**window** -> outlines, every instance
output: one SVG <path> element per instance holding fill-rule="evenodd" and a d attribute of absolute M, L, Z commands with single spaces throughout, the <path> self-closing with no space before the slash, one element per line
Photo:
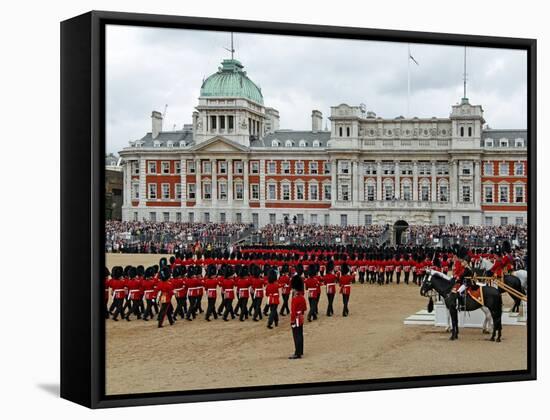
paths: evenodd
<path fill-rule="evenodd" d="M 522 217 L 516 217 L 515 220 L 515 224 L 518 225 L 523 225 L 524 223 L 524 218 Z"/>
<path fill-rule="evenodd" d="M 212 186 L 210 182 L 203 182 L 202 188 L 203 198 L 203 199 L 208 200 L 210 200 L 212 197 Z"/>
<path fill-rule="evenodd" d="M 314 140 L 312 145 L 314 146 L 312 147 L 320 147 L 320 143 L 319 140 Z"/>
<path fill-rule="evenodd" d="M 401 175 L 412 175 L 412 166 L 409 164 L 402 164 L 400 167 L 400 171 Z"/>
<path fill-rule="evenodd" d="M 132 190 L 131 195 L 132 193 L 132 198 L 137 200 L 138 198 L 139 200 L 139 184 L 137 183 L 132 183 Z"/>
<path fill-rule="evenodd" d="M 304 184 L 296 184 L 296 200 L 304 200 Z"/>
<path fill-rule="evenodd" d="M 209 212 L 205 212 L 203 215 L 203 219 L 204 223 L 210 223 L 210 214 Z"/>
<path fill-rule="evenodd" d="M 293 142 L 291 140 L 287 140 L 285 143 L 285 147 L 291 147 L 293 146 Z"/>
<path fill-rule="evenodd" d="M 139 175 L 139 166 L 137 161 L 132 161 L 131 164 L 131 173 L 134 175 Z"/>
<path fill-rule="evenodd" d="M 393 200 L 394 197 L 393 184 L 391 181 L 384 184 L 384 200 L 388 201 Z"/>
<path fill-rule="evenodd" d="M 196 184 L 188 184 L 188 198 L 191 200 L 195 200 L 196 198 Z"/>
<path fill-rule="evenodd" d="M 310 174 L 318 174 L 318 162 L 310 162 L 309 165 Z"/>
<path fill-rule="evenodd" d="M 503 176 L 509 175 L 509 166 L 508 162 L 503 162 L 505 161 L 499 163 L 499 175 Z"/>
<path fill-rule="evenodd" d="M 517 138 L 515 141 L 515 146 L 518 147 L 525 147 L 525 142 L 523 138 Z"/>
<path fill-rule="evenodd" d="M 234 116 L 230 115 L 229 117 L 228 115 L 228 128 L 229 130 L 233 130 L 234 128 Z"/>
<path fill-rule="evenodd" d="M 169 174 L 170 172 L 170 163 L 165 161 L 161 162 L 161 168 L 162 174 Z"/>
<path fill-rule="evenodd" d="M 226 214 L 225 212 L 221 212 L 220 215 L 220 223 L 226 223 Z"/>
<path fill-rule="evenodd" d="M 331 172 L 331 162 L 324 162 L 323 165 L 323 170 L 324 174 L 330 174 Z"/>
<path fill-rule="evenodd" d="M 188 215 L 188 219 L 189 223 L 194 223 L 194 214 L 193 212 L 189 212 Z"/>
<path fill-rule="evenodd" d="M 178 184 L 175 184 L 175 198 L 177 199 L 181 199 L 182 197 L 182 185 L 180 183 L 176 183 Z"/>
<path fill-rule="evenodd" d="M 502 216 L 504 217 L 500 217 L 500 225 L 508 225 L 508 217 Z"/>
<path fill-rule="evenodd" d="M 304 174 L 304 162 L 300 161 L 296 162 L 296 174 Z"/>
<path fill-rule="evenodd" d="M 275 200 L 277 199 L 276 194 L 276 184 L 268 184 L 268 200 Z"/>
<path fill-rule="evenodd" d="M 317 200 L 319 199 L 318 195 L 318 185 L 316 184 L 310 184 L 309 187 L 309 200 Z"/>
<path fill-rule="evenodd" d="M 364 173 L 367 175 L 376 175 L 377 171 L 377 167 L 376 163 L 368 162 L 364 162 Z"/>
<path fill-rule="evenodd" d="M 514 166 L 515 166 L 515 175 L 518 176 L 523 176 L 525 173 L 524 163 L 522 162 L 516 162 Z"/>
<path fill-rule="evenodd" d="M 324 217 L 324 225 L 329 225 L 330 223 L 330 214 L 325 214 Z"/>
<path fill-rule="evenodd" d="M 365 196 L 367 201 L 371 202 L 376 200 L 375 199 L 376 191 L 374 181 L 373 183 L 372 181 L 367 183 L 366 188 Z"/>
<path fill-rule="evenodd" d="M 317 214 L 311 214 L 310 217 L 310 223 L 312 224 L 316 224 L 318 223 L 318 219 Z"/>
<path fill-rule="evenodd" d="M 500 185 L 499 188 L 499 202 L 502 203 L 506 203 L 508 202 L 509 190 L 507 185 Z"/>
<path fill-rule="evenodd" d="M 351 135 L 351 129 L 350 127 L 346 127 L 346 133 L 347 137 L 350 137 Z"/>
<path fill-rule="evenodd" d="M 224 130 L 225 128 L 225 116 L 220 116 L 219 118 L 219 122 L 220 124 L 219 125 L 221 130 Z"/>
<path fill-rule="evenodd" d="M 300 213 L 296 215 L 297 223 L 297 224 L 302 225 L 304 222 L 304 218 L 303 214 Z"/>
<path fill-rule="evenodd" d="M 133 221 L 137 222 L 138 220 L 138 212 L 134 212 Z"/>
<path fill-rule="evenodd" d="M 439 163 L 436 168 L 437 174 L 438 175 L 448 175 L 449 173 L 449 167 L 448 163 Z"/>
<path fill-rule="evenodd" d="M 446 223 L 446 218 L 443 214 L 442 216 L 438 216 L 438 224 L 441 225 L 445 225 Z"/>
<path fill-rule="evenodd" d="M 515 188 L 515 202 L 518 203 L 523 203 L 524 201 L 524 187 L 521 185 L 516 185 Z"/>
<path fill-rule="evenodd" d="M 290 200 L 290 184 L 282 184 L 282 199 L 286 201 Z"/>
<path fill-rule="evenodd" d="M 257 161 L 252 161 L 251 164 L 251 173 L 254 174 L 259 174 L 259 162 Z"/>
<path fill-rule="evenodd" d="M 210 119 L 210 127 L 213 131 L 214 130 L 217 128 L 217 117 L 215 116 L 211 116 Z"/>
<path fill-rule="evenodd" d="M 365 217 L 365 225 L 372 225 L 372 215 L 370 214 L 366 214 Z"/>
<path fill-rule="evenodd" d="M 212 165 L 211 161 L 207 160 L 203 161 L 202 162 L 202 172 L 205 174 L 210 174 L 212 171 Z"/>
<path fill-rule="evenodd" d="M 276 163 L 275 161 L 272 161 L 268 162 L 268 167 L 267 165 L 268 170 L 268 174 L 275 174 L 276 172 Z"/>
<path fill-rule="evenodd" d="M 156 212 L 151 212 L 149 213 L 150 219 L 151 222 L 156 222 Z"/>
<path fill-rule="evenodd" d="M 472 135 L 472 127 L 468 127 L 468 136 L 471 137 Z"/>
<path fill-rule="evenodd" d="M 276 224 L 276 214 L 274 213 L 270 213 L 269 216 L 269 223 L 273 225 L 274 224 Z"/>
<path fill-rule="evenodd" d="M 169 222 L 170 220 L 169 216 L 169 212 L 163 212 L 163 222 Z"/>
<path fill-rule="evenodd" d="M 161 146 L 161 145 L 160 141 L 154 141 L 153 146 L 155 148 L 160 148 Z"/>
<path fill-rule="evenodd" d="M 235 186 L 235 199 L 239 200 L 243 200 L 243 196 L 244 192 L 243 185 L 242 183 L 236 183 Z"/>
<path fill-rule="evenodd" d="M 494 145 L 494 140 L 489 138 L 485 140 L 485 147 L 493 147 Z"/>
<path fill-rule="evenodd" d="M 259 184 L 251 184 L 251 199 L 254 200 L 259 200 L 260 198 Z"/>
<path fill-rule="evenodd" d="M 484 222 L 485 226 L 492 226 L 493 224 L 493 217 L 491 216 L 486 216 Z"/>
<path fill-rule="evenodd" d="M 468 216 L 462 216 L 462 225 L 467 226 L 470 224 L 470 217 Z"/>
<path fill-rule="evenodd" d="M 460 127 L 460 137 L 464 137 L 464 127 Z"/>
<path fill-rule="evenodd" d="M 187 161 L 187 172 L 190 174 L 192 174 L 196 173 L 196 168 L 195 161 Z"/>
<path fill-rule="evenodd" d="M 331 200 L 331 185 L 329 184 L 325 184 L 323 187 L 323 199 L 326 200 Z"/>
<path fill-rule="evenodd" d="M 272 140 L 272 147 L 280 147 L 281 144 L 280 143 L 278 140 Z"/>
<path fill-rule="evenodd" d="M 462 201 L 465 202 L 471 202 L 471 189 L 470 185 L 463 185 L 462 188 Z"/>
<path fill-rule="evenodd" d="M 343 127 L 339 127 L 339 136 L 342 137 L 343 137 Z"/>
<path fill-rule="evenodd" d="M 242 223 L 242 212 L 241 214 L 240 212 L 235 214 L 236 218 L 236 223 Z"/>
<path fill-rule="evenodd" d="M 157 184 L 148 184 L 148 198 L 151 199 L 156 199 L 157 197 Z"/>
<path fill-rule="evenodd" d="M 177 223 L 181 223 L 182 221 L 182 216 L 181 212 L 177 212 L 176 215 L 176 221 Z"/>
<path fill-rule="evenodd" d="M 500 147 L 507 147 L 509 146 L 509 142 L 508 139 L 504 138 L 500 140 Z"/>
<path fill-rule="evenodd" d="M 181 174 L 181 162 L 179 161 L 177 161 L 174 163 L 175 167 L 175 173 L 177 174 Z"/>
<path fill-rule="evenodd" d="M 241 161 L 235 161 L 235 167 L 234 165 L 235 173 L 238 174 L 243 174 L 243 162 Z"/>
<path fill-rule="evenodd" d="M 218 195 L 220 200 L 227 200 L 227 183 L 225 182 L 220 182 L 218 186 Z"/>
<path fill-rule="evenodd" d="M 493 186 L 485 186 L 484 189 L 484 201 L 487 203 L 493 203 Z"/>
<path fill-rule="evenodd" d="M 439 201 L 442 202 L 448 202 L 449 192 L 449 188 L 447 184 L 448 183 L 441 183 L 439 186 Z"/>
<path fill-rule="evenodd" d="M 348 161 L 340 161 L 339 166 L 340 164 L 340 173 L 343 174 L 349 174 L 350 172 L 350 162 Z"/>
<path fill-rule="evenodd" d="M 402 187 L 402 198 L 403 200 L 408 201 L 412 200 L 412 194 L 411 187 L 410 183 L 404 183 Z"/>
<path fill-rule="evenodd" d="M 157 172 L 157 166 L 156 162 L 148 162 L 148 173 L 151 174 L 156 174 Z"/>
<path fill-rule="evenodd" d="M 282 170 L 283 174 L 290 174 L 290 163 L 288 161 L 284 161 L 283 163 L 282 161 Z"/>
<path fill-rule="evenodd" d="M 222 174 L 227 174 L 227 161 L 220 161 L 218 167 L 219 165 L 219 173 Z"/>
<path fill-rule="evenodd" d="M 394 175 L 395 173 L 395 165 L 392 161 L 392 163 L 387 163 L 383 164 L 382 169 L 382 173 L 385 175 Z"/>
<path fill-rule="evenodd" d="M 349 201 L 350 199 L 350 189 L 348 184 L 343 184 L 341 187 L 341 200 L 344 201 Z"/>
<path fill-rule="evenodd" d="M 421 201 L 429 201 L 430 199 L 430 188 L 428 184 L 424 183 L 425 184 L 421 185 Z"/>
<path fill-rule="evenodd" d="M 494 174 L 494 170 L 493 163 L 491 162 L 485 162 L 484 165 L 484 174 L 487 175 L 492 175 Z"/>
<path fill-rule="evenodd" d="M 341 214 L 340 219 L 340 225 L 344 227 L 347 226 L 347 214 Z"/>
<path fill-rule="evenodd" d="M 470 176 L 472 173 L 472 167 L 471 163 L 466 163 L 466 162 L 462 164 L 462 175 L 466 176 Z"/>
<path fill-rule="evenodd" d="M 305 147 L 307 146 L 307 142 L 304 140 L 300 140 L 299 143 L 299 147 Z"/>

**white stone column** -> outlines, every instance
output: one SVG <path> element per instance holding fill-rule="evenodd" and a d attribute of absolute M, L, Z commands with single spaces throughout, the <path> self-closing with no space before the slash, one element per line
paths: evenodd
<path fill-rule="evenodd" d="M 132 171 L 133 161 L 128 160 L 124 162 L 123 169 L 123 179 L 125 194 L 123 194 L 123 205 L 126 207 L 131 207 L 131 203 L 134 199 L 133 195 L 133 191 L 132 184 L 133 186 L 132 177 Z"/>
<path fill-rule="evenodd" d="M 413 165 L 413 201 L 418 201 L 418 162 L 414 160 Z"/>
<path fill-rule="evenodd" d="M 458 178 L 457 161 L 452 160 L 450 167 L 450 187 L 451 205 L 454 209 L 457 203 L 458 182 Z"/>
<path fill-rule="evenodd" d="M 217 206 L 218 197 L 217 174 L 217 160 L 212 158 L 211 163 L 211 182 L 212 204 L 212 210 L 215 210 Z"/>
<path fill-rule="evenodd" d="M 245 210 L 248 210 L 249 206 L 249 191 L 250 187 L 249 182 L 249 160 L 247 159 L 243 161 L 243 206 Z"/>
<path fill-rule="evenodd" d="M 395 198 L 400 200 L 401 194 L 400 176 L 400 172 L 399 161 L 395 161 L 395 169 L 394 167 L 395 175 Z"/>
<path fill-rule="evenodd" d="M 436 162 L 432 160 L 431 165 L 431 201 L 436 203 L 437 199 L 437 190 L 436 169 Z"/>
<path fill-rule="evenodd" d="M 144 157 L 140 157 L 139 160 L 139 207 L 145 207 L 146 205 L 147 196 L 146 177 L 146 160 Z"/>
<path fill-rule="evenodd" d="M 266 163 L 265 159 L 261 159 L 259 165 L 260 165 L 259 172 L 259 185 L 260 203 L 260 207 L 263 208 L 265 207 L 266 192 L 265 189 L 265 176 L 266 172 L 265 167 Z"/>
<path fill-rule="evenodd" d="M 364 166 L 363 162 L 359 160 L 358 163 L 358 188 L 359 194 L 358 198 L 359 202 L 364 202 L 365 200 L 365 183 L 364 170 Z"/>
<path fill-rule="evenodd" d="M 378 160 L 376 163 L 377 164 L 376 181 L 376 200 L 381 202 L 382 198 L 382 166 L 381 161 Z"/>
<path fill-rule="evenodd" d="M 358 203 L 359 203 L 359 170 L 359 165 L 357 160 L 353 160 L 352 163 L 352 185 L 353 191 L 352 202 L 354 205 Z"/>
<path fill-rule="evenodd" d="M 475 159 L 474 164 L 474 204 L 478 207 L 481 203 L 481 182 L 480 165 L 480 161 Z"/>
<path fill-rule="evenodd" d="M 333 209 L 336 205 L 337 195 L 337 190 L 338 186 L 337 181 L 337 166 L 338 162 L 335 158 L 334 160 L 331 160 L 331 206 Z"/>
<path fill-rule="evenodd" d="M 196 195 L 196 206 L 200 206 L 202 203 L 202 163 L 200 159 L 195 159 L 196 175 L 195 187 Z M 195 219 L 198 220 L 200 219 Z"/>
<path fill-rule="evenodd" d="M 229 159 L 228 158 L 227 169 L 228 167 L 227 178 L 227 188 L 228 206 L 232 208 L 234 207 L 233 198 L 233 160 Z"/>
<path fill-rule="evenodd" d="M 187 172 L 186 161 L 185 157 L 181 157 L 180 160 L 180 172 L 181 194 L 181 207 L 186 207 L 185 202 L 187 198 L 187 189 L 186 176 Z"/>

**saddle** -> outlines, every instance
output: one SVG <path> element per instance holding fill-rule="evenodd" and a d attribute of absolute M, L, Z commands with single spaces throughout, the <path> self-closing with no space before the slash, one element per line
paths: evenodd
<path fill-rule="evenodd" d="M 475 286 L 467 289 L 467 293 L 472 299 L 478 303 L 483 306 L 484 304 L 484 300 L 482 291 L 483 287 L 484 286 Z"/>

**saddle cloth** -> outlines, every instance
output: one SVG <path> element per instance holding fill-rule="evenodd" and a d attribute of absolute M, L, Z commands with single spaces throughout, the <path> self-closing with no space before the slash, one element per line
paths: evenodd
<path fill-rule="evenodd" d="M 468 288 L 467 292 L 470 297 L 478 303 L 483 306 L 484 304 L 484 300 L 482 290 L 484 286 L 478 286 L 476 289 Z"/>

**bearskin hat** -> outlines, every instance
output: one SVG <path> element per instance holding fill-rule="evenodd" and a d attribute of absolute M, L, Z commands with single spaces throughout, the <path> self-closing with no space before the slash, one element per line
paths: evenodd
<path fill-rule="evenodd" d="M 326 265 L 326 269 L 327 273 L 331 273 L 334 269 L 334 262 L 331 258 L 327 263 Z"/>
<path fill-rule="evenodd" d="M 130 278 L 135 278 L 137 274 L 137 270 L 136 267 L 130 266 L 127 272 L 127 276 Z"/>
<path fill-rule="evenodd" d="M 253 277 L 258 277 L 261 275 L 261 271 L 259 267 L 257 265 L 253 264 L 252 264 L 249 269 L 250 273 Z M 265 274 L 265 271 L 264 272 Z"/>
<path fill-rule="evenodd" d="M 161 268 L 167 265 L 167 259 L 165 257 L 161 257 L 159 261 L 159 265 Z"/>
<path fill-rule="evenodd" d="M 175 261 L 175 257 L 173 256 L 172 255 L 169 259 L 170 264 L 172 265 Z"/>
<path fill-rule="evenodd" d="M 300 275 L 296 274 L 291 280 L 291 288 L 297 291 L 303 292 L 304 290 L 304 283 Z"/>
<path fill-rule="evenodd" d="M 208 276 L 206 277 L 211 277 L 215 275 L 216 275 L 216 266 L 211 264 L 211 265 L 208 266 L 206 275 Z"/>
<path fill-rule="evenodd" d="M 159 272 L 159 266 L 156 264 L 152 266 L 155 274 Z"/>
<path fill-rule="evenodd" d="M 348 264 L 344 263 L 341 267 L 341 271 L 342 275 L 346 275 L 349 274 L 350 269 L 349 268 Z"/>
<path fill-rule="evenodd" d="M 114 267 L 113 267 L 111 272 L 111 276 L 113 279 L 117 279 L 121 278 L 124 273 L 123 270 L 124 269 L 120 266 L 116 266 Z"/>
<path fill-rule="evenodd" d="M 105 266 L 104 277 L 108 277 L 110 274 L 109 269 L 106 267 Z"/>
<path fill-rule="evenodd" d="M 145 278 L 149 278 L 153 277 L 154 273 L 154 268 L 152 267 L 148 267 L 147 269 L 146 267 L 144 274 Z"/>
<path fill-rule="evenodd" d="M 234 266 L 228 265 L 225 270 L 225 275 L 224 273 L 225 278 L 228 278 L 232 277 L 235 271 L 233 267 Z"/>
<path fill-rule="evenodd" d="M 289 272 L 289 268 L 288 264 L 283 264 L 281 270 L 281 274 L 287 273 Z"/>
<path fill-rule="evenodd" d="M 505 240 L 502 245 L 502 251 L 505 253 L 510 253 L 512 251 L 510 242 L 507 240 Z"/>
<path fill-rule="evenodd" d="M 466 248 L 462 246 L 460 246 L 456 251 L 456 253 L 457 257 L 461 259 L 467 260 L 469 259 L 468 252 Z"/>
<path fill-rule="evenodd" d="M 137 268 L 137 275 L 139 276 L 143 276 L 145 271 L 145 269 L 143 265 L 138 265 Z"/>
<path fill-rule="evenodd" d="M 162 281 L 166 281 L 169 280 L 170 276 L 170 271 L 168 267 L 167 266 L 163 266 L 160 270 L 160 278 Z"/>
<path fill-rule="evenodd" d="M 270 283 L 274 283 L 277 279 L 277 274 L 275 270 L 274 269 L 270 269 L 267 275 L 269 284 Z"/>
<path fill-rule="evenodd" d="M 300 263 L 296 265 L 295 268 L 297 274 L 300 275 L 304 273 L 304 268 L 302 264 Z"/>
<path fill-rule="evenodd" d="M 124 267 L 123 272 L 124 277 L 128 277 L 128 273 L 130 268 L 133 266 L 130 265 L 128 265 Z"/>

